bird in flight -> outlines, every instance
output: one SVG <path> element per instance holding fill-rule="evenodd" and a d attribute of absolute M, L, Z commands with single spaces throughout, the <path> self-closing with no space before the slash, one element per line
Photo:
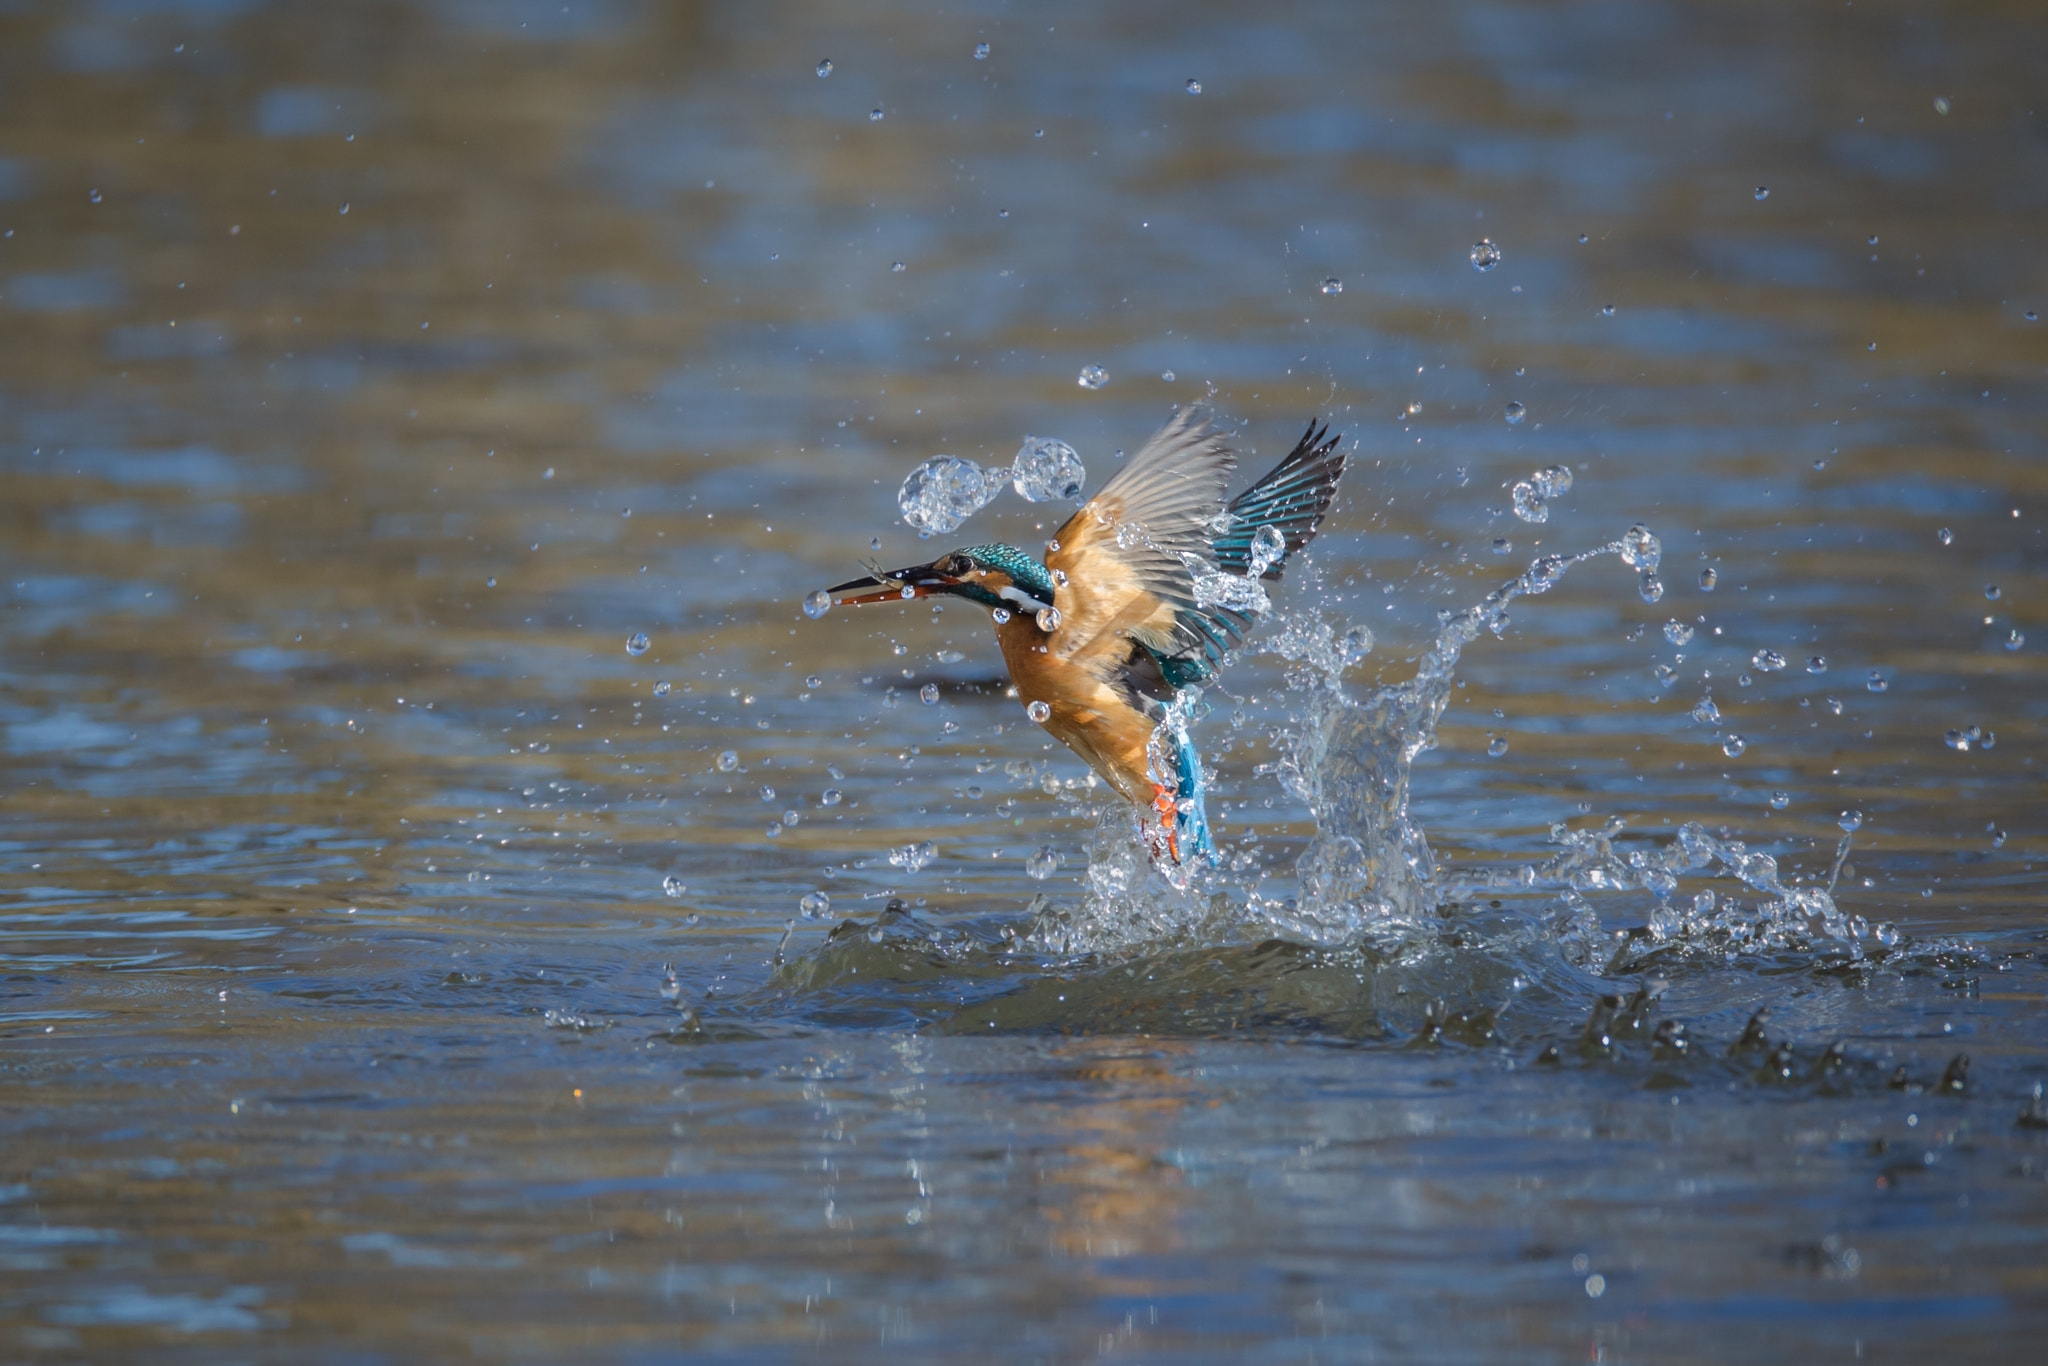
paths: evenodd
<path fill-rule="evenodd" d="M 1278 579 L 1285 559 L 1313 539 L 1330 504 L 1347 457 L 1314 421 L 1285 460 L 1226 505 L 1225 496 L 1236 454 L 1201 406 L 1186 406 L 1057 531 L 1041 561 L 1018 547 L 997 543 L 956 549 L 924 564 L 874 574 L 828 589 L 841 606 L 953 595 L 991 610 L 1001 653 L 1028 715 L 1083 759 L 1139 812 L 1155 856 L 1180 861 L 1184 839 L 1194 855 L 1213 860 L 1200 759 L 1172 705 L 1181 688 L 1209 680 L 1267 603 L 1259 581 Z"/>

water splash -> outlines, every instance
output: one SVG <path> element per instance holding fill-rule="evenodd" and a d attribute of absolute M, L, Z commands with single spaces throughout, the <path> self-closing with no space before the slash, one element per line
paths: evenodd
<path fill-rule="evenodd" d="M 1513 602 L 1545 593 L 1580 563 L 1613 554 L 1651 583 L 1661 556 L 1656 536 L 1639 525 L 1617 540 L 1570 556 L 1544 555 L 1474 606 L 1446 615 L 1411 679 L 1354 695 L 1342 678 L 1353 657 L 1336 627 L 1312 613 L 1283 613 L 1259 648 L 1288 660 L 1306 705 L 1273 771 L 1288 794 L 1308 805 L 1316 830 L 1294 865 L 1295 896 L 1265 898 L 1256 858 L 1243 850 L 1218 868 L 1154 866 L 1124 806 L 1101 809 L 1089 843 L 1084 895 L 1076 907 L 1043 909 L 1025 937 L 1032 949 L 1059 955 L 1136 953 L 1166 945 L 1276 937 L 1323 948 L 1363 948 L 1383 961 L 1413 957 L 1441 939 L 1447 909 L 1464 900 L 1508 894 L 1554 893 L 1543 927 L 1554 946 L 1580 965 L 1613 970 L 1683 946 L 1726 956 L 1831 942 L 1855 957 L 1868 930 L 1858 917 L 1845 917 L 1831 898 L 1855 827 L 1848 824 L 1825 887 L 1786 880 L 1774 858 L 1688 822 L 1668 842 L 1622 847 L 1625 822 L 1613 817 L 1585 830 L 1553 825 L 1554 855 L 1530 864 L 1446 870 L 1410 810 L 1413 761 L 1434 746 L 1464 647 L 1503 626 Z M 1604 927 L 1587 894 L 1633 891 L 1651 897 L 1642 931 L 1617 935 Z M 1683 903 L 1677 897 L 1686 878 L 1731 881 L 1736 889 L 1705 890 Z M 1190 727 L 1200 712 L 1192 703 L 1176 715 Z"/>

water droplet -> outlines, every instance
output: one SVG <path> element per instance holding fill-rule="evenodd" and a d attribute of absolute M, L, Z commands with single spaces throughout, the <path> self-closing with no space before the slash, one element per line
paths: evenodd
<path fill-rule="evenodd" d="M 1491 757 L 1501 757 L 1509 751 L 1509 742 L 1504 738 L 1496 736 L 1490 736 L 1487 746 L 1487 754 Z"/>
<path fill-rule="evenodd" d="M 1949 99 L 1944 96 L 1937 96 L 1932 103 L 1936 112 L 1943 115 L 1950 113 L 1952 105 Z"/>
<path fill-rule="evenodd" d="M 1601 311 L 1602 316 L 1610 318 L 1614 317 L 1616 312 L 1616 307 L 1612 304 L 1602 306 Z"/>
<path fill-rule="evenodd" d="M 1671 665 L 1661 663 L 1653 667 L 1652 672 L 1661 687 L 1668 689 L 1675 685 L 1677 678 L 1677 672 Z"/>
<path fill-rule="evenodd" d="M 1585 1278 L 1584 1286 L 1587 1297 L 1596 1299 L 1604 1295 L 1606 1284 L 1604 1277 L 1597 1272 Z"/>
<path fill-rule="evenodd" d="M 1202 86 L 1199 80 L 1191 77 L 1186 80 L 1185 85 L 1186 92 L 1192 95 L 1198 95 L 1202 93 Z"/>
<path fill-rule="evenodd" d="M 806 616 L 814 620 L 822 618 L 832 607 L 832 599 L 824 589 L 811 591 L 803 600 L 802 609 Z"/>
<path fill-rule="evenodd" d="M 1692 715 L 1695 720 L 1705 724 L 1718 726 L 1723 717 L 1710 693 L 1703 696 L 1692 711 Z"/>
<path fill-rule="evenodd" d="M 665 697 L 671 694 L 673 687 L 672 683 L 666 680 L 656 681 L 652 688 L 652 694 L 657 697 Z"/>
<path fill-rule="evenodd" d="M 819 78 L 829 77 L 834 68 L 834 63 L 829 59 L 824 59 L 817 62 L 816 73 Z"/>
<path fill-rule="evenodd" d="M 997 625 L 1005 624 L 1010 620 L 1012 615 L 1009 609 L 1001 607 L 993 608 L 991 613 L 992 621 Z"/>
<path fill-rule="evenodd" d="M 1552 465 L 1532 475 L 1532 484 L 1538 497 L 1548 499 L 1569 492 L 1573 486 L 1574 478 L 1569 467 L 1562 465 Z"/>
<path fill-rule="evenodd" d="M 350 210 L 350 202 L 345 201 L 339 207 L 338 214 L 344 216 L 348 214 Z"/>
<path fill-rule="evenodd" d="M 1754 192 L 1755 199 L 1760 202 L 1768 199 L 1770 192 L 1767 186 L 1758 186 Z"/>
<path fill-rule="evenodd" d="M 1533 524 L 1541 524 L 1547 522 L 1549 511 L 1546 501 L 1537 494 L 1533 485 L 1527 481 L 1518 481 L 1512 488 L 1513 512 L 1520 519 Z"/>
<path fill-rule="evenodd" d="M 905 263 L 901 261 L 892 262 L 890 269 L 894 273 L 903 273 L 907 268 Z"/>
<path fill-rule="evenodd" d="M 89 199 L 91 203 L 98 204 L 102 202 L 102 193 L 98 188 L 92 188 L 89 193 Z"/>
<path fill-rule="evenodd" d="M 1730 732 L 1723 737 L 1722 748 L 1724 754 L 1731 758 L 1740 756 L 1746 748 L 1746 740 L 1738 734 Z"/>
<path fill-rule="evenodd" d="M 934 705 L 940 700 L 940 690 L 935 683 L 926 683 L 920 690 L 921 701 L 926 705 Z"/>
<path fill-rule="evenodd" d="M 1853 833 L 1860 828 L 1864 821 L 1863 813 L 1855 810 L 1844 810 L 1838 814 L 1838 826 L 1846 833 Z"/>
<path fill-rule="evenodd" d="M 1372 631 L 1367 626 L 1357 625 L 1349 628 L 1339 636 L 1337 644 L 1339 658 L 1346 668 L 1354 666 L 1374 649 L 1375 641 Z"/>
<path fill-rule="evenodd" d="M 1873 931 L 1873 936 L 1882 945 L 1888 948 L 1896 945 L 1900 937 L 1899 932 L 1894 924 L 1890 922 L 1880 922 Z"/>
<path fill-rule="evenodd" d="M 488 576 L 486 580 L 486 586 L 494 589 L 497 585 L 497 580 L 496 576 Z"/>
<path fill-rule="evenodd" d="M 1693 627 L 1674 619 L 1666 623 L 1663 632 L 1667 640 L 1675 646 L 1684 646 L 1693 638 L 1695 631 Z"/>
<path fill-rule="evenodd" d="M 1041 631 L 1049 634 L 1058 630 L 1062 620 L 1061 613 L 1057 607 L 1047 607 L 1037 612 L 1035 620 Z"/>
<path fill-rule="evenodd" d="M 2012 628 L 2004 643 L 2007 650 L 2013 652 L 2019 651 L 2025 645 L 2025 637 L 2019 629 Z"/>
<path fill-rule="evenodd" d="M 1867 690 L 1873 693 L 1884 693 L 1890 684 L 1879 671 L 1871 670 L 1866 684 Z"/>
<path fill-rule="evenodd" d="M 1102 366 L 1090 364 L 1082 367 L 1078 374 L 1077 381 L 1080 387 L 1091 390 L 1099 390 L 1105 386 L 1108 380 L 1108 373 Z"/>
<path fill-rule="evenodd" d="M 1026 709 L 1027 714 L 1032 721 L 1043 725 L 1050 718 L 1051 710 L 1048 704 L 1041 700 L 1036 700 L 1029 703 Z"/>
<path fill-rule="evenodd" d="M 1791 795 L 1782 791 L 1775 791 L 1770 797 L 1769 804 L 1773 810 L 1785 810 L 1789 805 Z"/>
<path fill-rule="evenodd" d="M 1645 570 L 1655 570 L 1661 564 L 1661 541 L 1646 527 L 1638 523 L 1624 534 L 1620 543 L 1620 556 L 1625 564 Z"/>
<path fill-rule="evenodd" d="M 826 917 L 830 912 L 830 896 L 822 890 L 814 890 L 803 895 L 799 900 L 798 907 L 805 919 L 814 920 Z"/>
<path fill-rule="evenodd" d="M 1824 703 L 1832 714 L 1839 716 L 1843 711 L 1843 702 L 1837 697 L 1830 695 L 1824 698 Z"/>
<path fill-rule="evenodd" d="M 1645 569 L 1640 572 L 1638 590 L 1640 598 L 1647 603 L 1654 604 L 1660 601 L 1664 595 L 1664 586 L 1659 576 L 1653 570 Z"/>
<path fill-rule="evenodd" d="M 1786 659 L 1774 650 L 1764 648 L 1756 651 L 1752 657 L 1752 666 L 1763 672 L 1774 672 L 1783 670 L 1786 666 Z"/>
<path fill-rule="evenodd" d="M 686 885 L 676 877 L 672 875 L 663 878 L 661 885 L 663 893 L 670 898 L 680 898 L 686 892 Z"/>
<path fill-rule="evenodd" d="M 1995 833 L 1991 842 L 1992 848 L 2001 848 L 2008 838 L 2008 831 L 2000 830 Z"/>
<path fill-rule="evenodd" d="M 978 61 L 987 59 L 990 54 L 990 45 L 986 42 L 976 43 L 973 53 L 974 59 Z"/>
<path fill-rule="evenodd" d="M 1010 480 L 1017 494 L 1031 503 L 1077 499 L 1088 477 L 1085 467 L 1073 447 L 1062 440 L 1032 436 L 1027 434 L 1011 465 Z"/>
<path fill-rule="evenodd" d="M 1953 538 L 1953 533 L 1951 529 L 1947 527 L 1941 527 L 1936 534 L 1941 545 L 1946 546 L 1952 544 Z"/>
<path fill-rule="evenodd" d="M 885 116 L 884 110 L 880 107 L 875 107 L 869 114 L 870 121 L 874 122 L 878 122 L 883 120 Z"/>
<path fill-rule="evenodd" d="M 730 773 L 738 769 L 739 757 L 735 751 L 727 750 L 722 752 L 717 756 L 716 763 L 717 771 Z"/>
<path fill-rule="evenodd" d="M 923 535 L 942 534 L 953 530 L 996 497 L 1006 481 L 1003 474 L 985 472 L 975 461 L 943 454 L 923 462 L 908 474 L 899 491 L 899 508 L 906 522 Z"/>
<path fill-rule="evenodd" d="M 805 683 L 806 688 L 815 690 L 822 687 L 824 683 L 822 676 L 814 674 L 806 676 Z"/>
<path fill-rule="evenodd" d="M 937 853 L 934 842 L 928 840 L 916 842 L 891 850 L 888 857 L 891 865 L 912 873 L 918 872 L 933 863 Z"/>
<path fill-rule="evenodd" d="M 2023 317 L 2030 322 L 2038 321 L 2038 315 L 2036 311 L 2030 309 L 2024 312 Z"/>
<path fill-rule="evenodd" d="M 651 647 L 651 641 L 645 633 L 636 632 L 625 641 L 625 650 L 631 656 L 637 657 L 646 654 Z"/>
<path fill-rule="evenodd" d="M 1034 131 L 1034 138 L 1042 139 L 1044 135 L 1044 130 L 1040 128 Z"/>
<path fill-rule="evenodd" d="M 1491 545 L 1492 553 L 1498 556 L 1505 556 L 1513 552 L 1513 542 L 1506 538 L 1495 538 Z"/>
<path fill-rule="evenodd" d="M 1985 585 L 1984 591 L 1984 595 L 1987 600 L 1995 601 L 2000 599 L 2002 595 L 2001 589 L 1995 584 Z"/>
<path fill-rule="evenodd" d="M 1582 233 L 1578 236 L 1579 243 L 1583 245 L 1588 243 L 1590 239 L 1588 234 Z"/>
<path fill-rule="evenodd" d="M 793 827 L 800 822 L 800 813 L 792 809 L 783 811 L 781 818 L 781 824 L 786 827 Z"/>
<path fill-rule="evenodd" d="M 1948 747 L 1960 751 L 1969 751 L 1974 738 L 1966 730 L 1958 728 L 1951 728 L 1944 734 L 1944 742 Z"/>
<path fill-rule="evenodd" d="M 1825 673 L 1828 667 L 1825 657 L 1817 655 L 1808 658 L 1805 669 L 1811 674 Z"/>
<path fill-rule="evenodd" d="M 1048 845 L 1039 848 L 1025 859 L 1025 872 L 1034 880 L 1042 881 L 1051 877 L 1062 866 L 1063 858 L 1059 851 Z"/>
<path fill-rule="evenodd" d="M 1717 573 L 1711 566 L 1702 570 L 1699 577 L 1699 586 L 1702 592 L 1714 592 L 1718 579 Z"/>
<path fill-rule="evenodd" d="M 820 804 L 827 807 L 838 806 L 843 799 L 843 795 L 838 788 L 827 788 L 820 794 Z"/>
<path fill-rule="evenodd" d="M 1519 401 L 1510 401 L 1505 407 L 1505 421 L 1511 425 L 1518 425 L 1524 421 L 1526 414 L 1525 405 Z"/>
<path fill-rule="evenodd" d="M 1342 280 L 1333 276 L 1324 278 L 1321 285 L 1321 292 L 1326 295 L 1333 295 L 1340 294 L 1344 288 Z"/>
<path fill-rule="evenodd" d="M 772 786 L 764 785 L 759 790 L 759 797 L 764 804 L 774 802 L 776 795 L 776 791 Z"/>
<path fill-rule="evenodd" d="M 1259 528 L 1252 538 L 1248 552 L 1248 578 L 1258 578 L 1287 554 L 1286 538 L 1277 527 L 1267 525 Z"/>
<path fill-rule="evenodd" d="M 1471 247 L 1469 255 L 1472 266 L 1476 271 L 1485 272 L 1494 269 L 1502 258 L 1502 250 L 1489 238 L 1484 238 Z"/>

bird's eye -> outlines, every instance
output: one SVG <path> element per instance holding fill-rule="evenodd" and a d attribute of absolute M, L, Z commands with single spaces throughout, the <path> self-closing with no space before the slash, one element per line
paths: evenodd
<path fill-rule="evenodd" d="M 941 572 L 953 577 L 965 577 L 972 568 L 972 563 L 966 556 L 955 554 L 947 558 L 940 567 Z"/>

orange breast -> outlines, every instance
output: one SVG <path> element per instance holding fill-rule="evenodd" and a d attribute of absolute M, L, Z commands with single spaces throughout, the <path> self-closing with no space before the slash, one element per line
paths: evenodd
<path fill-rule="evenodd" d="M 1047 637 L 1030 617 L 1020 613 L 996 628 L 999 645 L 1023 703 L 1045 702 L 1051 711 L 1041 727 L 1068 746 L 1130 802 L 1148 804 L 1154 795 L 1154 784 L 1148 775 L 1147 748 L 1154 726 L 1143 715 L 1130 707 L 1119 693 L 1079 664 L 1056 658 L 1044 649 Z"/>

